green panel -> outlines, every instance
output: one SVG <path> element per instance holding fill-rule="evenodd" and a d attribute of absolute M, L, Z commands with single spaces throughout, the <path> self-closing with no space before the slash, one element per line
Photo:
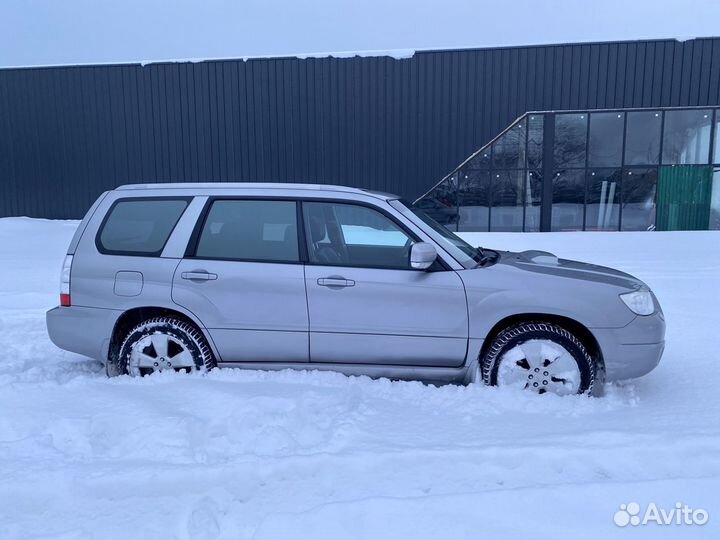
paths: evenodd
<path fill-rule="evenodd" d="M 709 221 L 713 170 L 711 166 L 686 165 L 661 167 L 659 173 L 657 199 L 657 217 L 656 226 L 657 230 L 707 230 Z"/>

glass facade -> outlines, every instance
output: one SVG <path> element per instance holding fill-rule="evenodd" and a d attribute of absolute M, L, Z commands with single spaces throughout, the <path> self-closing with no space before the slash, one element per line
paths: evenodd
<path fill-rule="evenodd" d="M 702 222 L 710 229 L 720 229 L 720 108 L 669 108 L 665 109 L 601 110 L 526 113 L 415 203 L 438 221 L 455 231 L 644 231 L 658 228 L 697 229 Z M 690 198 L 687 184 L 701 181 L 705 187 Z M 686 220 L 667 217 L 667 213 L 693 216 Z"/>

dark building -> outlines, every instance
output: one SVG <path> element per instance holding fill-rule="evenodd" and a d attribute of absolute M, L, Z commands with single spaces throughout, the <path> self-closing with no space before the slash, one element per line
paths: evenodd
<path fill-rule="evenodd" d="M 462 230 L 550 230 L 551 229 L 682 228 L 687 223 L 700 223 L 711 207 L 718 115 L 715 108 L 720 105 L 720 37 L 420 52 L 405 60 L 388 57 L 251 59 L 197 62 L 0 69 L 0 216 L 25 215 L 51 218 L 80 218 L 99 193 L 124 183 L 173 181 L 290 181 L 336 183 L 397 193 L 413 201 L 443 179 L 447 179 L 419 203 Z M 644 120 L 625 109 L 646 108 L 649 122 L 660 114 L 660 146 L 657 161 L 627 162 L 632 153 L 654 143 L 652 129 L 643 141 Z M 703 201 L 693 218 L 672 218 L 656 209 L 681 196 L 688 206 L 699 196 Z M 696 130 L 703 146 L 689 159 L 683 121 Z M 666 161 L 670 129 L 686 144 L 672 163 Z M 690 164 L 675 176 L 692 179 L 662 182 L 664 165 Z M 695 107 L 702 119 L 682 118 L 666 108 Z M 683 185 L 711 186 L 708 195 L 683 192 Z M 625 177 L 643 177 L 645 195 Z M 608 148 L 599 150 L 598 137 L 607 138 Z M 595 163 L 597 150 L 611 156 Z M 651 196 L 652 217 L 643 216 Z M 481 160 L 487 152 L 491 161 L 486 165 Z"/>

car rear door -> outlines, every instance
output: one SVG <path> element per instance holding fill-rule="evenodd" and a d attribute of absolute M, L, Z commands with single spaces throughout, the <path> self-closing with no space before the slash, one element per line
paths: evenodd
<path fill-rule="evenodd" d="M 309 260 L 305 271 L 310 327 L 310 362 L 434 366 L 459 366 L 464 362 L 468 344 L 468 317 L 464 285 L 455 271 L 445 269 L 438 263 L 429 271 L 412 270 L 409 264 L 410 245 L 417 240 L 390 216 L 369 206 L 343 202 L 303 202 L 303 210 Z"/>
<path fill-rule="evenodd" d="M 207 329 L 217 348 L 223 362 L 309 362 L 308 318 L 303 264 L 300 259 L 297 221 L 298 211 L 296 202 L 291 200 L 217 198 L 210 199 L 190 242 L 186 256 L 177 267 L 173 280 L 172 301 L 194 313 Z"/>

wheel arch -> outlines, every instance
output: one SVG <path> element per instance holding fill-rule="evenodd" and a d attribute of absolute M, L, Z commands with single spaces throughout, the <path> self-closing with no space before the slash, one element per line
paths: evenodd
<path fill-rule="evenodd" d="M 605 367 L 605 363 L 601 348 L 597 339 L 587 327 L 578 321 L 566 316 L 546 313 L 521 313 L 508 316 L 500 320 L 491 328 L 483 342 L 479 355 L 478 361 L 482 360 L 493 341 L 496 336 L 506 328 L 515 324 L 531 322 L 540 322 L 553 323 L 558 325 L 570 332 L 578 338 L 588 350 L 593 360 L 597 362 L 598 366 L 604 373 Z"/>
<path fill-rule="evenodd" d="M 128 332 L 137 325 L 146 320 L 157 317 L 173 317 L 193 325 L 202 333 L 211 349 L 214 356 L 219 362 L 219 357 L 214 343 L 210 336 L 204 327 L 192 314 L 179 309 L 162 306 L 138 306 L 125 311 L 116 319 L 112 332 L 108 348 L 107 360 L 112 363 L 116 360 L 120 352 L 120 348 L 124 339 Z"/>

